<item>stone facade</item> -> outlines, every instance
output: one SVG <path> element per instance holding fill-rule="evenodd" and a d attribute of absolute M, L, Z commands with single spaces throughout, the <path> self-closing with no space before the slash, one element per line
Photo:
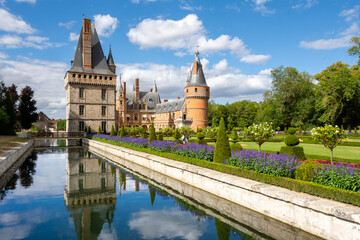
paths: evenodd
<path fill-rule="evenodd" d="M 116 81 L 115 66 L 110 48 L 108 59 L 104 56 L 101 45 L 94 26 L 89 19 L 83 18 L 83 27 L 80 34 L 79 39 L 74 58 L 73 57 L 71 69 L 65 74 L 66 104 L 66 132 L 79 132 L 87 130 L 90 127 L 91 132 L 96 132 L 100 126 L 103 132 L 110 132 L 112 126 L 116 126 L 115 115 Z"/>

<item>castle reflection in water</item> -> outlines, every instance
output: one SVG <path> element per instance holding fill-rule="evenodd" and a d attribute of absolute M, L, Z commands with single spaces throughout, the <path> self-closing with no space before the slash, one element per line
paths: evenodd
<path fill-rule="evenodd" d="M 71 149 L 67 149 L 66 174 L 66 183 L 64 195 L 65 205 L 67 206 L 67 210 L 71 213 L 71 217 L 74 223 L 78 239 L 96 239 L 99 235 L 105 223 L 111 228 L 112 220 L 113 222 L 116 200 L 116 177 L 110 165 L 106 164 L 95 158 L 91 155 L 83 151 L 74 151 Z"/>

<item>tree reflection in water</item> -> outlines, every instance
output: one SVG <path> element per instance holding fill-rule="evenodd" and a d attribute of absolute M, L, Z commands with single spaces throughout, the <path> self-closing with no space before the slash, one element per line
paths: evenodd
<path fill-rule="evenodd" d="M 33 176 L 34 176 L 36 172 L 36 168 L 37 152 L 33 151 L 31 154 L 23 163 L 19 168 L 13 175 L 6 184 L 0 191 L 0 200 L 3 200 L 6 196 L 8 191 L 11 190 L 15 190 L 17 185 L 18 180 L 20 179 L 20 184 L 25 188 L 26 188 L 30 187 L 33 183 Z"/>

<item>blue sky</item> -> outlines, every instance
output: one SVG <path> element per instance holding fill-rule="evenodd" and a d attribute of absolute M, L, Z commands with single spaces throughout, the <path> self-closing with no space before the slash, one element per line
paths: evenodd
<path fill-rule="evenodd" d="M 187 76 L 187 72 L 194 58 L 194 52 L 198 46 L 208 84 L 211 88 L 211 99 L 221 103 L 232 102 L 245 99 L 261 102 L 263 92 L 271 87 L 270 69 L 283 65 L 295 67 L 300 71 L 306 71 L 313 75 L 335 62 L 342 61 L 352 65 L 356 63 L 356 58 L 348 56 L 346 52 L 350 45 L 351 36 L 360 36 L 360 2 L 356 0 L 269 0 L 209 1 L 171 0 L 74 1 L 61 0 L 0 0 L 0 81 L 5 81 L 6 85 L 16 84 L 20 89 L 29 84 L 35 91 L 38 109 L 53 118 L 65 118 L 65 102 L 64 75 L 70 66 L 81 27 L 83 15 L 94 20 L 105 54 L 107 54 L 111 45 L 118 72 L 131 90 L 135 78 L 139 76 L 141 90 L 149 90 L 155 79 L 162 99 L 174 99 L 182 96 Z"/>

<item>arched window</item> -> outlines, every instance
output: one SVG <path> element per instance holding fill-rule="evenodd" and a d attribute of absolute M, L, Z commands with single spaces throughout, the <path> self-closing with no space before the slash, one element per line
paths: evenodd
<path fill-rule="evenodd" d="M 197 88 L 195 88 L 195 92 L 197 92 Z"/>

